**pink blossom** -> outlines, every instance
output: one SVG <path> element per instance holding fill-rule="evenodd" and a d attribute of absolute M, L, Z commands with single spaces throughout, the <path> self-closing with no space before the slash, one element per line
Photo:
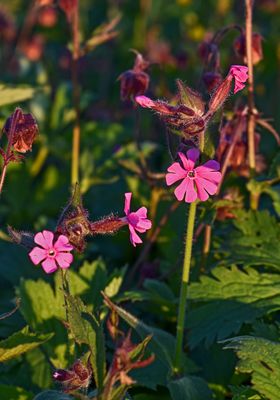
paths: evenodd
<path fill-rule="evenodd" d="M 135 97 L 136 102 L 141 106 L 145 108 L 150 108 L 154 107 L 155 103 L 153 100 L 148 97 L 143 95 L 140 95 Z"/>
<path fill-rule="evenodd" d="M 58 269 L 58 267 L 65 269 L 69 267 L 73 260 L 73 255 L 69 252 L 74 249 L 70 244 L 68 238 L 61 234 L 53 245 L 54 236 L 53 232 L 45 230 L 36 234 L 33 241 L 41 247 L 35 246 L 29 254 L 31 261 L 36 265 L 42 262 L 42 267 L 47 274 L 52 273 Z"/>
<path fill-rule="evenodd" d="M 245 87 L 245 82 L 247 81 L 248 77 L 248 66 L 232 65 L 230 69 L 229 74 L 230 75 L 235 79 L 234 94 L 241 90 Z"/>
<path fill-rule="evenodd" d="M 181 202 L 185 198 L 186 203 L 192 203 L 198 198 L 202 201 L 206 201 L 209 197 L 209 195 L 213 195 L 216 193 L 218 185 L 221 179 L 221 173 L 219 172 L 220 164 L 214 160 L 209 160 L 204 164 L 195 168 L 194 169 L 195 164 L 199 157 L 200 153 L 198 149 L 193 148 L 187 151 L 187 156 L 180 152 L 178 154 L 181 160 L 182 167 L 178 161 L 174 163 L 168 168 L 168 172 L 166 176 L 166 182 L 168 186 L 180 180 L 183 180 L 175 190 L 174 193 L 177 199 Z"/>
<path fill-rule="evenodd" d="M 132 193 L 128 192 L 130 193 L 125 193 L 125 204 L 124 211 L 127 216 L 122 219 L 127 222 L 129 226 L 130 236 L 130 240 L 134 247 L 138 244 L 142 243 L 141 239 L 136 232 L 137 231 L 143 233 L 150 229 L 152 225 L 151 221 L 147 217 L 147 208 L 143 207 L 139 208 L 136 212 L 130 212 L 130 206 L 132 195 Z"/>

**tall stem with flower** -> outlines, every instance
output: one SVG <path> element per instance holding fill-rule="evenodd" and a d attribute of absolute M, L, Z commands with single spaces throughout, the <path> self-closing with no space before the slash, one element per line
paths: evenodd
<path fill-rule="evenodd" d="M 143 107 L 156 111 L 165 121 L 168 125 L 177 130 L 181 134 L 182 138 L 178 153 L 178 161 L 174 162 L 167 170 L 166 183 L 169 187 L 180 180 L 181 182 L 174 192 L 177 201 L 183 201 L 190 203 L 186 231 L 186 238 L 179 301 L 176 335 L 175 351 L 173 363 L 173 374 L 178 375 L 182 369 L 182 360 L 187 294 L 191 264 L 193 239 L 197 205 L 199 201 L 206 201 L 212 195 L 217 193 L 222 176 L 219 171 L 220 165 L 216 160 L 210 160 L 200 166 L 194 167 L 204 150 L 204 137 L 207 125 L 214 114 L 223 104 L 230 93 L 232 81 L 235 80 L 234 93 L 244 88 L 247 77 L 247 67 L 235 65 L 231 67 L 228 75 L 216 88 L 206 110 L 204 102 L 199 94 L 186 87 L 180 81 L 178 84 L 180 103 L 175 106 L 159 100 L 155 101 L 145 96 L 136 96 L 136 102 Z M 188 148 L 186 152 L 179 151 Z"/>

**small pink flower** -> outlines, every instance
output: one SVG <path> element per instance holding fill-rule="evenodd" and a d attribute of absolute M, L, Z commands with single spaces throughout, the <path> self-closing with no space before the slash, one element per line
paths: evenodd
<path fill-rule="evenodd" d="M 45 230 L 44 231 L 37 233 L 34 238 L 34 242 L 42 247 L 34 247 L 29 254 L 31 261 L 36 265 L 42 262 L 42 267 L 47 274 L 52 273 L 58 269 L 58 266 L 63 269 L 69 268 L 69 267 L 73 260 L 73 255 L 69 252 L 74 249 L 70 244 L 68 238 L 61 234 L 53 245 L 54 236 L 53 232 Z"/>
<path fill-rule="evenodd" d="M 209 195 L 213 195 L 216 193 L 218 185 L 221 179 L 221 173 L 219 172 L 220 164 L 214 160 L 209 160 L 204 164 L 195 168 L 194 169 L 195 164 L 199 157 L 200 153 L 198 149 L 193 148 L 187 151 L 187 158 L 183 153 L 179 152 L 178 154 L 181 160 L 183 168 L 178 161 L 174 163 L 168 168 L 168 172 L 166 176 L 166 182 L 168 186 L 180 180 L 182 180 L 179 186 L 175 189 L 174 193 L 177 199 L 181 202 L 185 198 L 186 203 L 192 203 L 198 198 L 202 201 L 206 201 L 209 197 Z"/>
<path fill-rule="evenodd" d="M 145 108 L 151 108 L 155 106 L 155 102 L 151 99 L 149 97 L 142 95 L 140 95 L 135 97 L 136 102 L 141 106 Z"/>
<path fill-rule="evenodd" d="M 235 79 L 234 94 L 241 90 L 245 87 L 245 82 L 247 81 L 248 77 L 248 66 L 232 65 L 229 71 L 229 75 L 230 75 Z"/>
<path fill-rule="evenodd" d="M 151 221 L 147 217 L 147 208 L 143 207 L 139 208 L 136 212 L 130 212 L 130 206 L 132 195 L 132 193 L 128 192 L 130 193 L 125 193 L 125 204 L 124 211 L 127 216 L 122 219 L 127 222 L 129 226 L 130 236 L 130 240 L 134 247 L 138 244 L 142 243 L 141 238 L 137 235 L 136 231 L 143 233 L 150 229 L 152 225 Z"/>

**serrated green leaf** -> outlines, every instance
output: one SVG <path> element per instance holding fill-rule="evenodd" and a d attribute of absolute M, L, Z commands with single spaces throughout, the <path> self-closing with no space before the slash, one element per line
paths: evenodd
<path fill-rule="evenodd" d="M 279 400 L 280 386 L 280 343 L 257 337 L 244 336 L 242 337 L 237 337 L 226 341 L 225 349 L 234 349 L 240 359 L 237 367 L 240 372 L 245 373 L 251 373 L 251 380 L 253 388 L 260 394 L 265 396 L 268 400 Z"/>
<path fill-rule="evenodd" d="M 169 391 L 173 400 L 208 400 L 212 398 L 211 392 L 208 387 L 205 381 L 198 377 L 190 376 L 186 376 L 176 380 L 170 381 L 168 384 Z"/>
<path fill-rule="evenodd" d="M 15 87 L 0 85 L 0 107 L 11 104 L 16 103 L 30 99 L 33 97 L 36 89 L 35 89 L 31 87 L 21 87 L 19 86 Z"/>
<path fill-rule="evenodd" d="M 216 267 L 212 272 L 212 277 L 208 276 L 202 276 L 199 283 L 191 283 L 189 291 L 189 298 L 200 305 L 190 312 L 187 323 L 190 331 L 189 340 L 190 345 L 193 347 L 203 340 L 209 345 L 217 339 L 221 340 L 229 336 L 230 334 L 238 332 L 243 323 L 250 323 L 260 316 L 268 314 L 280 309 L 280 276 L 275 274 L 263 273 L 261 274 L 253 268 L 248 267 L 243 271 L 234 266 L 230 268 L 222 267 Z"/>
<path fill-rule="evenodd" d="M 231 235 L 227 235 L 225 240 L 222 246 L 222 250 L 226 252 L 226 254 L 221 263 L 226 264 L 242 263 L 246 265 L 264 265 L 273 267 L 279 270 L 280 266 L 280 249 L 279 245 L 280 235 L 280 225 L 273 216 L 270 215 L 268 211 L 240 211 L 236 212 L 237 218 L 234 222 L 234 225 L 236 229 Z"/>
<path fill-rule="evenodd" d="M 38 334 L 29 332 L 28 327 L 24 327 L 21 331 L 15 333 L 8 338 L 4 340 L 0 341 L 0 362 L 5 362 L 22 354 L 37 347 L 43 343 L 49 340 L 54 334 Z"/>
<path fill-rule="evenodd" d="M 89 311 L 80 298 L 67 295 L 67 306 L 69 327 L 76 342 L 80 344 L 84 343 L 88 346 L 91 353 L 90 359 L 96 384 L 98 388 L 101 388 L 104 380 L 105 370 L 105 343 L 102 326 L 99 320 Z"/>
<path fill-rule="evenodd" d="M 31 400 L 35 397 L 32 393 L 27 391 L 22 388 L 3 384 L 0 384 L 0 396 L 1 400 Z"/>

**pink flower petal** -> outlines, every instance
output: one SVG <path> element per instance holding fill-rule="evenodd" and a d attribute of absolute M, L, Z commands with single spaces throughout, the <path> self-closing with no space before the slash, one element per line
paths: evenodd
<path fill-rule="evenodd" d="M 142 242 L 141 238 L 138 236 L 134 228 L 130 225 L 129 224 L 130 236 L 130 240 L 134 247 L 136 247 L 136 244 L 141 244 Z"/>
<path fill-rule="evenodd" d="M 236 80 L 235 79 L 234 94 L 235 94 L 239 91 L 243 89 L 245 86 L 245 84 L 240 82 Z"/>
<path fill-rule="evenodd" d="M 190 203 L 196 200 L 197 196 L 197 194 L 194 188 L 194 184 L 193 180 L 189 178 L 185 178 L 181 183 L 175 190 L 174 193 L 176 197 L 179 201 L 182 201 L 184 198 L 185 196 L 185 201 L 189 203 Z"/>
<path fill-rule="evenodd" d="M 137 230 L 141 233 L 147 232 L 145 231 L 151 229 L 152 225 L 152 222 L 148 219 L 140 219 L 136 227 L 134 228 Z"/>
<path fill-rule="evenodd" d="M 73 261 L 73 255 L 71 253 L 67 253 L 61 252 L 60 253 L 59 252 L 55 258 L 56 261 L 62 269 L 69 268 L 70 265 Z"/>
<path fill-rule="evenodd" d="M 142 207 L 138 209 L 135 213 L 139 218 L 147 218 L 147 209 L 146 207 Z"/>
<path fill-rule="evenodd" d="M 39 247 L 35 247 L 29 252 L 29 256 L 33 264 L 37 265 L 48 256 L 48 252 L 46 250 Z"/>
<path fill-rule="evenodd" d="M 128 215 L 130 211 L 130 206 L 132 195 L 132 193 L 130 192 L 126 193 L 125 194 L 125 204 L 124 211 L 126 215 Z"/>
<path fill-rule="evenodd" d="M 152 108 L 155 104 L 155 102 L 146 96 L 142 95 L 141 96 L 137 96 L 135 97 L 135 101 L 141 106 L 145 108 Z"/>
<path fill-rule="evenodd" d="M 187 158 L 183 153 L 179 152 L 178 154 L 181 160 L 186 171 L 190 171 L 194 169 L 195 162 L 196 162 L 198 158 L 200 153 L 198 149 L 197 149 L 194 148 L 187 151 Z"/>
<path fill-rule="evenodd" d="M 210 160 L 208 161 L 199 167 L 197 167 L 196 171 L 199 168 L 205 168 L 218 171 L 220 170 L 220 163 L 214 160 Z"/>
<path fill-rule="evenodd" d="M 34 238 L 34 242 L 39 245 L 43 248 L 47 250 L 53 246 L 53 241 L 54 235 L 51 231 L 43 230 L 43 232 L 40 232 L 36 234 Z"/>
<path fill-rule="evenodd" d="M 43 260 L 42 266 L 45 272 L 48 274 L 55 272 L 58 268 L 56 263 L 54 259 L 49 257 L 44 262 Z"/>
<path fill-rule="evenodd" d="M 206 201 L 209 197 L 208 193 L 207 192 L 202 185 L 197 184 L 197 183 L 196 181 L 197 194 L 198 198 L 202 201 Z"/>
<path fill-rule="evenodd" d="M 217 189 L 217 184 L 206 179 L 199 177 L 197 177 L 195 181 L 198 189 L 202 187 L 211 195 L 213 195 L 216 193 Z"/>
<path fill-rule="evenodd" d="M 168 186 L 169 186 L 178 181 L 185 178 L 187 174 L 187 171 L 182 168 L 178 162 L 174 162 L 167 170 L 169 173 L 166 174 L 166 182 Z"/>
<path fill-rule="evenodd" d="M 69 251 L 73 250 L 73 247 L 69 242 L 68 238 L 64 235 L 60 235 L 55 243 L 53 247 L 59 252 L 65 251 Z"/>
<path fill-rule="evenodd" d="M 205 168 L 205 165 L 198 167 L 195 170 L 198 178 L 199 177 L 204 178 L 208 180 L 218 184 L 220 182 L 221 178 L 222 177 L 220 172 L 218 171 L 212 170 L 214 169 Z"/>

